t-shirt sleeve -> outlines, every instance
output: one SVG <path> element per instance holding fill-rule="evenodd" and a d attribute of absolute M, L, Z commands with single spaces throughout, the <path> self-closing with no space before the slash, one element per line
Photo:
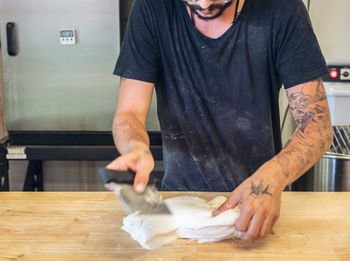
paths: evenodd
<path fill-rule="evenodd" d="M 126 78 L 138 80 L 153 83 L 157 81 L 160 65 L 159 51 L 154 24 L 154 17 L 152 14 L 152 10 L 148 5 L 146 0 L 134 0 L 129 17 L 125 36 L 117 62 L 115 67 L 114 74 Z"/>
<path fill-rule="evenodd" d="M 280 79 L 286 88 L 292 87 L 299 84 L 314 80 L 328 73 L 328 69 L 313 29 L 311 23 L 307 10 L 304 4 L 301 0 L 288 0 L 282 10 L 275 25 L 276 31 L 274 42 L 275 46 L 276 68 L 279 74 Z"/>

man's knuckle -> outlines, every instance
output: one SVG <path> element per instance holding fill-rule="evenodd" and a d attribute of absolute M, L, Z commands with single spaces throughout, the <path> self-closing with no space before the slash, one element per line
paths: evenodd
<path fill-rule="evenodd" d="M 254 206 L 248 205 L 245 206 L 243 211 L 246 213 L 252 213 L 254 208 L 252 207 Z"/>
<path fill-rule="evenodd" d="M 145 160 L 143 161 L 145 168 L 149 168 L 150 169 L 154 167 L 154 163 L 152 161 L 148 160 Z"/>
<path fill-rule="evenodd" d="M 256 235 L 252 234 L 248 236 L 249 240 L 251 241 L 256 239 Z"/>
<path fill-rule="evenodd" d="M 251 240 L 248 235 L 246 235 L 242 238 L 241 239 L 242 241 L 247 242 Z"/>
<path fill-rule="evenodd" d="M 270 228 L 266 226 L 261 230 L 261 235 L 267 235 L 269 232 Z"/>
<path fill-rule="evenodd" d="M 240 219 L 236 220 L 235 225 L 236 228 L 238 229 L 242 227 L 242 221 L 243 220 Z"/>
<path fill-rule="evenodd" d="M 268 213 L 270 218 L 273 219 L 278 217 L 279 215 L 278 211 L 274 210 L 272 210 Z"/>
<path fill-rule="evenodd" d="M 252 233 L 247 233 L 244 238 L 245 241 L 252 241 L 254 239 L 254 235 L 250 234 Z"/>
<path fill-rule="evenodd" d="M 277 212 L 274 211 L 270 213 L 271 218 L 273 219 L 277 217 L 278 216 Z"/>
<path fill-rule="evenodd" d="M 236 226 L 235 226 L 238 231 L 242 231 L 244 228 L 243 229 L 243 224 L 241 223 L 236 223 Z"/>
<path fill-rule="evenodd" d="M 256 212 L 260 214 L 264 214 L 268 212 L 268 208 L 267 210 L 266 206 L 261 205 L 263 206 L 258 206 L 256 210 Z"/>

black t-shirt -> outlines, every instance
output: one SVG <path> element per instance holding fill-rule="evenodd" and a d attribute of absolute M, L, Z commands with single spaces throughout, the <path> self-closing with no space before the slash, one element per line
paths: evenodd
<path fill-rule="evenodd" d="M 306 8 L 301 0 L 246 0 L 238 20 L 220 37 L 216 39 L 208 38 L 196 30 L 181 0 L 134 0 L 126 34 L 114 73 L 123 77 L 154 83 L 157 95 L 158 114 L 163 142 L 163 149 L 165 172 L 162 189 L 168 190 L 219 191 L 231 191 L 262 165 L 281 150 L 281 145 L 278 94 L 282 84 L 287 88 L 313 80 L 327 73 L 327 68 L 309 19 Z"/>

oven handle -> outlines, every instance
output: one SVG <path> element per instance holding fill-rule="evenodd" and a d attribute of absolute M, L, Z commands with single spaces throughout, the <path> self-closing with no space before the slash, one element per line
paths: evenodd
<path fill-rule="evenodd" d="M 18 53 L 17 43 L 16 30 L 16 24 L 13 22 L 9 22 L 6 24 L 7 42 L 7 49 L 9 56 L 16 56 Z"/>

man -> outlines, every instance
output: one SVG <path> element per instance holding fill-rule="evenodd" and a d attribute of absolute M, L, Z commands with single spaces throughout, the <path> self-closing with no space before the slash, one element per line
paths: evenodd
<path fill-rule="evenodd" d="M 253 240 L 266 237 L 270 232 L 279 215 L 281 194 L 285 187 L 303 174 L 325 153 L 332 141 L 332 131 L 324 88 L 320 77 L 327 73 L 327 68 L 311 26 L 306 9 L 301 0 L 157 0 L 134 0 L 125 38 L 115 71 L 122 79 L 113 127 L 113 133 L 116 145 L 122 156 L 110 164 L 108 168 L 124 170 L 129 168 L 137 172 L 133 187 L 142 193 L 154 166 L 154 161 L 149 149 L 149 140 L 145 127 L 145 123 L 154 87 L 157 93 L 158 114 L 162 133 L 165 174 L 161 189 L 168 190 L 217 191 L 233 191 L 228 200 L 214 215 L 241 204 L 241 214 L 235 225 L 244 240 Z M 278 95 L 282 84 L 286 89 L 290 106 L 298 127 L 288 144 L 282 150 L 279 123 Z"/>

